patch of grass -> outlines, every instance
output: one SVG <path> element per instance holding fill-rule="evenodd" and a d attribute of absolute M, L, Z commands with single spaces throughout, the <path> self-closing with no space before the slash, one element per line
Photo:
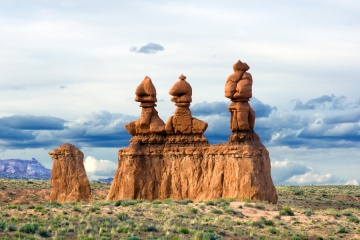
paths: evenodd
<path fill-rule="evenodd" d="M 348 221 L 351 222 L 356 223 L 356 224 L 360 223 L 360 222 L 359 218 L 358 218 L 354 216 L 350 216 L 349 218 L 348 216 Z"/>
<path fill-rule="evenodd" d="M 340 226 L 337 232 L 338 233 L 348 233 L 348 230 L 346 229 L 344 228 L 346 227 Z"/>
<path fill-rule="evenodd" d="M 283 206 L 281 210 L 279 212 L 280 215 L 283 216 L 294 216 L 294 212 L 292 210 L 289 206 Z"/>
<path fill-rule="evenodd" d="M 211 213 L 218 214 L 222 214 L 223 212 L 221 210 L 217 209 L 213 209 L 212 208 Z"/>
<path fill-rule="evenodd" d="M 6 226 L 5 222 L 0 220 L 0 232 L 3 232 L 4 231 Z"/>
<path fill-rule="evenodd" d="M 35 222 L 30 222 L 32 223 L 27 223 L 23 224 L 20 228 L 19 231 L 24 233 L 35 234 L 39 227 L 39 224 Z"/>
<path fill-rule="evenodd" d="M 182 228 L 179 228 L 178 232 L 184 234 L 189 234 L 190 233 L 189 229 L 185 227 L 180 227 Z"/>

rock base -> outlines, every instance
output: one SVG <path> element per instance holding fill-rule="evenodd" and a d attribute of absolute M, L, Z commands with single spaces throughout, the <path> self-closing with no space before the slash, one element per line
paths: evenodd
<path fill-rule="evenodd" d="M 267 201 L 273 203 L 277 203 L 277 193 L 271 178 L 271 168 L 269 154 L 254 131 L 245 131 L 232 134 L 228 143 L 209 145 L 203 136 L 192 136 L 188 138 L 184 136 L 170 136 L 165 138 L 163 143 L 158 141 L 155 145 L 149 142 L 142 142 L 139 136 L 133 137 L 129 147 L 118 150 L 118 168 L 114 176 L 114 180 L 107 196 L 107 200 L 132 199 L 142 198 L 150 200 L 171 198 L 172 199 L 191 199 L 195 201 L 223 198 L 231 198 Z M 183 141 L 187 139 L 193 141 Z"/>

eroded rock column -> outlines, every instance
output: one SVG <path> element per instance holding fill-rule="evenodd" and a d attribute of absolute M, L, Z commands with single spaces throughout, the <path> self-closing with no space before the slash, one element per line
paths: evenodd
<path fill-rule="evenodd" d="M 202 143 L 206 145 L 209 143 L 203 134 L 207 128 L 208 124 L 205 122 L 196 118 L 192 117 L 189 107 L 192 101 L 192 89 L 190 85 L 186 80 L 186 76 L 181 75 L 178 82 L 175 83 L 170 90 L 169 93 L 172 96 L 171 101 L 174 102 L 177 107 L 174 113 L 174 115 L 169 118 L 165 126 L 165 129 L 167 133 L 167 143 L 178 144 L 185 144 L 194 143 L 198 145 Z"/>
<path fill-rule="evenodd" d="M 52 189 L 50 195 L 50 201 L 56 201 L 60 203 L 67 202 L 79 202 L 83 201 L 88 202 L 92 200 L 90 185 L 87 177 L 83 161 L 84 157 L 83 153 L 72 144 L 67 143 L 63 144 L 56 149 L 50 152 L 49 153 L 53 161 L 52 171 L 51 175 L 51 179 Z"/>

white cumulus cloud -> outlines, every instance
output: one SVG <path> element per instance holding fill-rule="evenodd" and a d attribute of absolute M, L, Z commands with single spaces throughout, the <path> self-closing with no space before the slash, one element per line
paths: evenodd
<path fill-rule="evenodd" d="M 106 178 L 113 177 L 115 172 L 117 168 L 117 164 L 112 161 L 108 160 L 98 160 L 91 156 L 89 156 L 85 159 L 84 163 L 85 169 L 87 173 L 89 180 L 96 180 L 100 178 Z"/>
<path fill-rule="evenodd" d="M 354 179 L 352 180 L 347 182 L 343 185 L 354 185 L 358 186 L 359 184 L 358 180 Z"/>

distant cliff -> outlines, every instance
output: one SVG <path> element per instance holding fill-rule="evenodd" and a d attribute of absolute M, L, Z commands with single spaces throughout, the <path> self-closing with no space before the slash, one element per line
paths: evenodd
<path fill-rule="evenodd" d="M 9 159 L 1 160 L 0 158 L 0 178 L 25 179 L 32 179 L 45 180 L 49 180 L 51 175 L 51 170 L 46 168 L 34 158 L 33 158 L 29 160 L 13 159 Z"/>

